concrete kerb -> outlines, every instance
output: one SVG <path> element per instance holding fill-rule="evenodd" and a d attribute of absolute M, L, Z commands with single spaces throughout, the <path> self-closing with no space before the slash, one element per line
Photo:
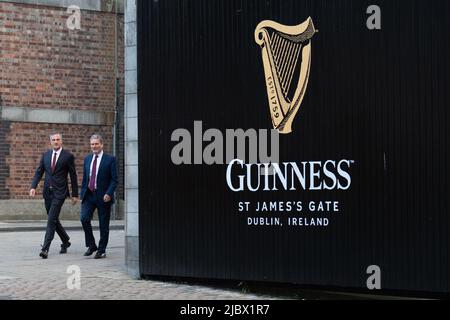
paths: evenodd
<path fill-rule="evenodd" d="M 0 221 L 0 232 L 24 232 L 41 231 L 45 232 L 47 222 L 43 220 L 41 221 Z M 81 222 L 77 221 L 66 221 L 62 220 L 61 222 L 66 231 L 75 230 L 82 230 Z M 115 220 L 110 222 L 110 230 L 125 230 L 124 221 L 120 220 Z M 98 221 L 92 221 L 93 230 L 99 230 Z"/>
<path fill-rule="evenodd" d="M 36 221 L 45 220 L 47 217 L 43 199 L 23 200 L 11 199 L 13 200 L 0 200 L 0 222 L 5 221 Z M 69 220 L 79 221 L 81 208 L 80 201 L 76 205 L 72 205 L 69 200 L 66 200 L 61 210 L 60 220 Z M 124 211 L 126 204 L 122 199 L 119 203 L 118 211 L 116 214 L 116 218 L 121 219 L 124 215 Z M 94 218 L 96 217 L 97 213 L 95 213 Z"/>

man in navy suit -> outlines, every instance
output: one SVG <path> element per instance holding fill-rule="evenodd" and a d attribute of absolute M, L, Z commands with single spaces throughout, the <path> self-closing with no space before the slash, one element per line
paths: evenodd
<path fill-rule="evenodd" d="M 103 141 L 101 135 L 93 135 L 90 139 L 90 143 L 92 151 L 84 160 L 83 178 L 80 197 L 82 202 L 81 209 L 81 221 L 85 234 L 85 244 L 88 249 L 84 255 L 89 256 L 96 252 L 95 259 L 106 258 L 106 248 L 108 243 L 111 206 L 114 202 L 114 195 L 118 182 L 116 158 L 103 152 Z M 91 222 L 95 209 L 97 209 L 99 219 L 100 233 L 100 239 L 98 248 L 96 244 L 92 229 Z"/>
<path fill-rule="evenodd" d="M 43 245 L 39 255 L 44 259 L 47 259 L 50 246 L 56 231 L 62 242 L 60 253 L 67 253 L 67 248 L 71 245 L 69 241 L 70 239 L 60 222 L 59 217 L 61 209 L 65 200 L 69 195 L 68 181 L 67 176 L 70 176 L 72 192 L 72 205 L 76 204 L 78 196 L 78 187 L 77 176 L 74 161 L 74 156 L 68 151 L 62 148 L 63 143 L 61 134 L 57 133 L 50 136 L 50 141 L 53 149 L 45 152 L 42 157 L 31 184 L 30 196 L 35 197 L 36 193 L 36 189 L 42 177 L 45 173 L 43 196 L 48 217 L 46 232 Z"/>

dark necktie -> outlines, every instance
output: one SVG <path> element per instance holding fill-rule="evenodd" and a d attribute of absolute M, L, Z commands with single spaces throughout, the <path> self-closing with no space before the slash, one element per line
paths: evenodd
<path fill-rule="evenodd" d="M 52 173 L 54 172 L 56 164 L 57 153 L 55 151 L 53 158 L 51 166 Z"/>
<path fill-rule="evenodd" d="M 95 190 L 96 176 L 97 163 L 98 155 L 95 155 L 95 158 L 93 163 L 92 168 L 91 174 L 89 182 L 89 188 L 92 192 L 93 191 Z"/>

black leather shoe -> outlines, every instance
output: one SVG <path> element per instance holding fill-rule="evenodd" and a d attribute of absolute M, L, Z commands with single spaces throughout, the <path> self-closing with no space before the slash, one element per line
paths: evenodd
<path fill-rule="evenodd" d="M 69 241 L 66 243 L 61 244 L 60 254 L 66 254 L 67 252 L 67 247 L 68 249 L 71 245 L 71 244 Z"/>
<path fill-rule="evenodd" d="M 96 247 L 92 248 L 88 248 L 88 249 L 84 254 L 84 256 L 91 256 L 94 252 L 98 250 L 98 248 Z"/>
<path fill-rule="evenodd" d="M 97 252 L 94 258 L 95 259 L 99 259 L 106 258 L 106 253 Z"/>
<path fill-rule="evenodd" d="M 47 259 L 48 257 L 48 250 L 41 250 L 40 254 L 38 255 L 43 259 Z"/>

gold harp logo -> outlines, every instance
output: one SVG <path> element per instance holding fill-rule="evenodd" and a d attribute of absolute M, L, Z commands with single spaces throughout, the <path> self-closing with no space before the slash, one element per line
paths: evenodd
<path fill-rule="evenodd" d="M 314 27 L 312 19 L 309 17 L 305 22 L 295 26 L 286 26 L 270 20 L 264 20 L 257 25 L 255 32 L 255 40 L 262 50 L 262 57 L 265 75 L 269 104 L 273 127 L 283 134 L 287 134 L 291 132 L 292 123 L 300 107 L 306 91 L 310 71 L 311 57 L 311 39 L 316 31 Z"/>

